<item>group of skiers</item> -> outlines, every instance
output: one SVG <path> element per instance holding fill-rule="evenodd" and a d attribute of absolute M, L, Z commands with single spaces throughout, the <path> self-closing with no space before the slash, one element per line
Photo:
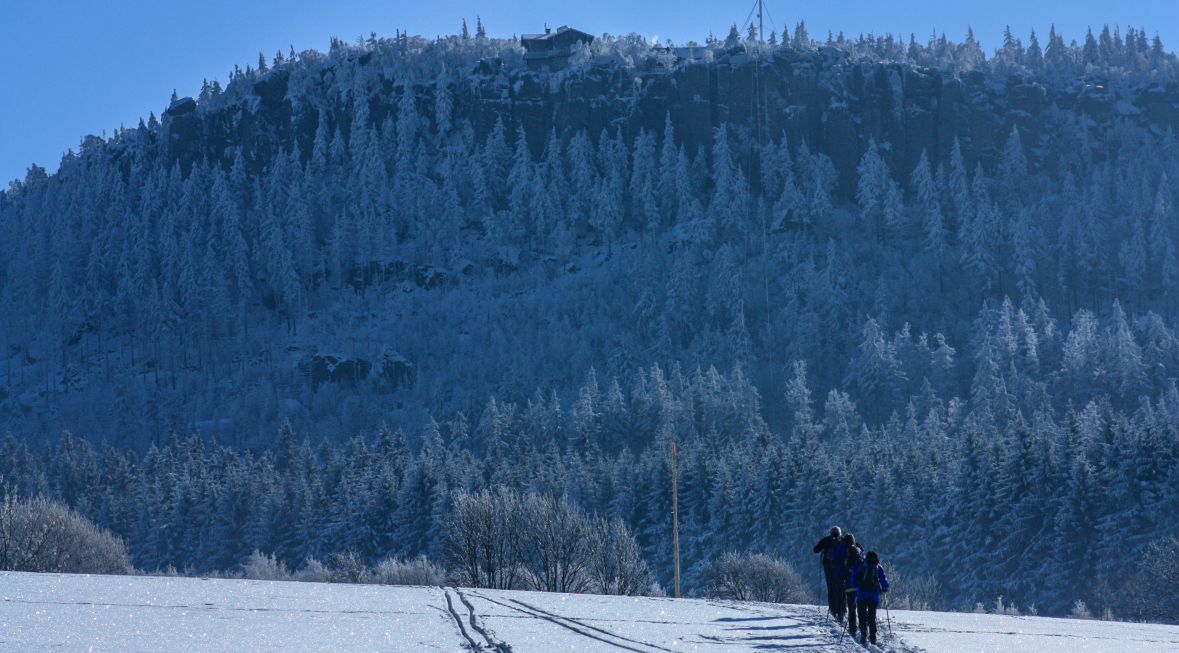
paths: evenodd
<path fill-rule="evenodd" d="M 833 526 L 829 534 L 815 545 L 814 552 L 820 553 L 823 571 L 828 590 L 829 610 L 831 615 L 842 624 L 846 614 L 848 631 L 854 639 L 858 627 L 861 645 L 877 644 L 877 622 L 876 613 L 884 593 L 889 590 L 889 583 L 877 553 L 869 550 L 866 555 L 851 533 L 843 534 L 839 526 Z"/>

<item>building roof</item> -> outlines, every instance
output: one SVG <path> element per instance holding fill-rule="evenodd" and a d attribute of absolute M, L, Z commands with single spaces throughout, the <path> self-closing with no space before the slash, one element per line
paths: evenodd
<path fill-rule="evenodd" d="M 589 34 L 573 28 L 564 25 L 552 30 L 546 29 L 546 33 L 532 34 L 525 34 L 521 35 L 521 41 L 539 41 L 548 40 L 565 33 L 573 33 L 574 36 L 580 35 L 591 40 L 595 37 Z"/>

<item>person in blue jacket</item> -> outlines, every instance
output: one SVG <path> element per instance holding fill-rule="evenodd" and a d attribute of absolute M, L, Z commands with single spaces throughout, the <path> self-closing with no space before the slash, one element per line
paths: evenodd
<path fill-rule="evenodd" d="M 852 570 L 864 560 L 861 546 L 857 543 L 853 534 L 847 533 L 842 537 L 845 548 L 843 575 L 843 583 L 845 594 L 845 602 L 848 618 L 847 622 L 848 632 L 854 637 L 858 628 L 857 624 L 856 589 L 851 584 Z"/>
<path fill-rule="evenodd" d="M 877 644 L 877 619 L 876 615 L 883 593 L 889 591 L 889 583 L 884 570 L 879 563 L 879 555 L 874 551 L 870 551 L 864 560 L 853 569 L 850 580 L 851 584 L 856 590 L 856 605 L 859 623 L 861 644 L 866 646 L 870 640 L 873 645 Z"/>

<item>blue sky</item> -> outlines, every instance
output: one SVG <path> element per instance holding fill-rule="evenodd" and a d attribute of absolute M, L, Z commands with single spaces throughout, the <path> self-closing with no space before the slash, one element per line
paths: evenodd
<path fill-rule="evenodd" d="M 595 34 L 632 32 L 680 41 L 704 39 L 710 31 L 722 36 L 732 22 L 743 23 L 753 0 L 717 1 L 616 0 L 570 3 L 523 0 L 496 2 L 462 0 L 351 2 L 344 0 L 206 0 L 200 3 L 163 0 L 4 0 L 0 18 L 0 184 L 21 176 L 33 161 L 54 171 L 63 151 L 78 144 L 84 134 L 109 132 L 121 124 L 132 126 L 150 111 L 161 112 L 174 88 L 182 95 L 195 95 L 203 78 L 224 80 L 234 64 L 255 64 L 260 49 L 272 56 L 278 48 L 325 49 L 331 35 L 351 39 L 370 32 L 391 36 L 396 28 L 427 36 L 456 32 L 463 16 L 472 23 L 478 13 L 494 37 L 537 31 L 545 25 L 569 24 Z M 866 32 L 927 35 L 935 29 L 959 40 L 970 24 L 989 53 L 1000 39 L 1005 24 L 1024 37 L 1033 27 L 1043 34 L 1053 22 L 1070 40 L 1083 38 L 1087 25 L 1113 24 L 1143 26 L 1151 33 L 1158 31 L 1171 51 L 1179 38 L 1179 3 L 1174 0 L 1111 0 L 954 2 L 922 0 L 826 0 L 818 4 L 772 0 L 766 4 L 778 27 L 805 19 L 813 35 L 842 30 L 850 35 Z"/>

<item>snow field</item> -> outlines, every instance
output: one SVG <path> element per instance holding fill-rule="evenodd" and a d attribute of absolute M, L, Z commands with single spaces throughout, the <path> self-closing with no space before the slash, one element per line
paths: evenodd
<path fill-rule="evenodd" d="M 907 643 L 928 652 L 995 653 L 1154 653 L 1179 652 L 1179 626 L 1038 617 L 1017 617 L 984 614 L 892 611 L 892 619 L 898 635 Z"/>
<path fill-rule="evenodd" d="M 482 651 L 490 653 L 531 653 L 603 651 L 649 653 L 767 651 L 852 652 L 865 650 L 847 636 L 840 641 L 839 625 L 830 622 L 817 606 L 777 605 L 693 599 L 646 598 L 431 587 L 406 587 L 183 578 L 0 573 L 0 652 L 35 653 L 53 651 L 193 653 L 207 651 Z M 1123 651 L 1179 651 L 1179 626 L 970 614 L 892 611 L 893 635 L 881 610 L 881 646 L 868 648 L 873 653 L 1111 653 Z"/>

